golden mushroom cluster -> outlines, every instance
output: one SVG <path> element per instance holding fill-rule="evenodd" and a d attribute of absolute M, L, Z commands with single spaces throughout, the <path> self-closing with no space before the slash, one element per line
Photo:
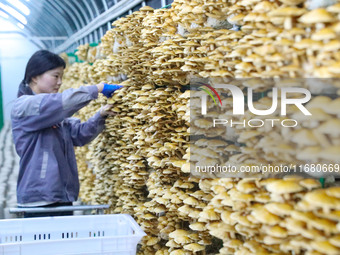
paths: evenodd
<path fill-rule="evenodd" d="M 102 82 L 121 84 L 125 87 L 117 91 L 111 99 L 101 96 L 77 113 L 77 117 L 86 120 L 107 103 L 114 104 L 113 110 L 117 115 L 106 119 L 106 128 L 90 145 L 76 149 L 82 200 L 87 203 L 111 204 L 109 213 L 127 213 L 132 215 L 147 234 L 143 239 L 138 254 L 162 255 L 217 254 L 340 254 L 340 195 L 340 191 L 329 178 L 328 188 L 322 188 L 319 180 L 292 176 L 281 178 L 267 178 L 262 173 L 234 178 L 212 173 L 190 174 L 190 164 L 207 165 L 230 164 L 238 167 L 271 164 L 339 163 L 340 142 L 339 101 L 339 82 L 340 16 L 340 4 L 333 0 L 314 9 L 312 1 L 275 0 L 271 1 L 175 0 L 170 9 L 154 9 L 147 6 L 113 23 L 113 28 L 106 33 L 97 47 L 79 46 L 77 54 L 82 63 L 75 63 L 66 67 L 63 89 Z M 254 107 L 263 110 L 271 107 L 275 89 L 290 87 L 306 88 L 312 92 L 312 98 L 305 106 L 312 116 L 303 115 L 299 109 L 287 108 L 287 116 L 280 116 L 280 106 L 271 116 L 280 122 L 294 118 L 300 124 L 292 128 L 283 128 L 278 125 L 255 127 L 240 127 L 212 126 L 212 118 L 228 119 L 240 123 L 255 118 L 248 108 L 243 116 L 233 115 L 233 101 L 230 96 L 222 98 L 221 106 L 209 99 L 207 105 L 210 115 L 203 119 L 199 110 L 203 91 L 191 90 L 189 86 L 199 84 L 233 84 L 242 90 L 253 89 Z"/>
<path fill-rule="evenodd" d="M 177 21 L 179 26 L 180 31 L 182 26 L 184 29 L 189 30 L 196 27 L 209 27 L 211 26 L 215 27 L 226 26 L 227 21 L 226 20 L 228 7 L 232 5 L 232 1 L 227 1 L 219 0 L 221 1 L 207 0 L 202 1 L 200 0 L 195 0 L 193 1 L 173 1 L 172 7 L 174 14 L 173 20 Z"/>
<path fill-rule="evenodd" d="M 86 61 L 88 56 L 88 52 L 90 47 L 88 43 L 84 45 L 80 45 L 77 49 L 76 55 L 77 55 L 79 60 L 84 61 Z"/>

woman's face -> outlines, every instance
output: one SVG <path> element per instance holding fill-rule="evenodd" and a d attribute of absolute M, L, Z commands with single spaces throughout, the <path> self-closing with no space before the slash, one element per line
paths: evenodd
<path fill-rule="evenodd" d="M 37 94 L 42 93 L 57 93 L 62 83 L 62 80 L 64 69 L 63 67 L 59 67 L 50 70 L 36 77 L 32 78 L 32 83 L 33 83 L 31 87 L 33 91 Z"/>

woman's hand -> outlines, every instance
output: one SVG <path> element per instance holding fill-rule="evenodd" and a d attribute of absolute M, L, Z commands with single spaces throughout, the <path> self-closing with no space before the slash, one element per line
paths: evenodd
<path fill-rule="evenodd" d="M 99 83 L 98 85 L 97 83 L 98 92 L 103 94 L 104 95 L 108 98 L 112 97 L 112 96 L 114 92 L 115 91 L 123 87 L 124 86 L 113 84 Z"/>
<path fill-rule="evenodd" d="M 111 104 L 107 104 L 107 105 L 101 107 L 100 111 L 100 115 L 103 117 L 112 116 L 116 116 L 114 115 L 118 114 L 110 110 L 115 106 Z"/>

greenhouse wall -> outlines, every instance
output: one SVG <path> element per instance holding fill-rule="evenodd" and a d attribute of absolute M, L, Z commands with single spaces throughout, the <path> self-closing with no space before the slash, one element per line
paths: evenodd
<path fill-rule="evenodd" d="M 1 77 L 1 85 L 2 89 L 4 118 L 5 122 L 10 120 L 10 112 L 14 101 L 16 97 L 17 93 L 18 86 L 24 77 L 25 68 L 29 57 L 39 48 L 32 43 L 22 35 L 18 34 L 19 30 L 14 30 L 17 28 L 9 23 L 8 26 L 6 24 L 6 29 L 5 31 L 1 25 L 0 30 L 0 55 Z"/>

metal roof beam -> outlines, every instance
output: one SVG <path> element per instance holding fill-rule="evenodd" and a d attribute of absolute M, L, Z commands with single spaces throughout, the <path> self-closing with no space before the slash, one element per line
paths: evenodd
<path fill-rule="evenodd" d="M 98 42 L 100 39 L 98 32 L 98 29 L 96 29 L 95 31 L 94 29 L 94 34 L 95 42 Z"/>
<path fill-rule="evenodd" d="M 81 5 L 76 2 L 71 1 L 71 3 L 74 3 L 74 6 L 79 9 L 82 15 L 84 16 L 85 20 L 85 25 L 89 23 L 90 21 L 89 17 L 88 16 L 85 11 L 85 10 L 82 5 Z"/>
<path fill-rule="evenodd" d="M 75 30 L 78 31 L 80 30 L 80 24 L 75 17 L 71 14 L 70 13 L 68 10 L 68 8 L 63 8 L 56 2 L 58 1 L 46 1 L 55 8 L 57 8 L 61 13 L 64 19 L 67 18 L 62 14 L 65 13 L 66 13 L 72 21 L 75 27 Z M 64 7 L 63 4 L 62 6 Z"/>
<path fill-rule="evenodd" d="M 35 36 L 31 37 L 42 41 L 45 40 L 67 40 L 68 37 L 66 36 L 41 36 L 43 37 L 39 36 Z"/>
<path fill-rule="evenodd" d="M 108 8 L 106 0 L 102 0 L 103 6 L 104 6 L 104 10 L 107 11 L 108 9 Z"/>
<path fill-rule="evenodd" d="M 102 36 L 103 38 L 104 32 L 102 26 L 99 28 L 99 32 L 100 40 Z"/>
<path fill-rule="evenodd" d="M 90 8 L 89 4 L 87 0 L 84 0 L 82 1 L 85 6 L 87 9 L 90 15 L 91 22 L 94 18 L 94 10 Z M 97 13 L 96 17 L 98 15 Z"/>
<path fill-rule="evenodd" d="M 81 27 L 81 28 L 85 26 L 87 24 L 81 16 L 77 10 L 74 9 L 78 7 L 77 6 L 72 4 L 73 2 L 74 1 L 65 0 L 63 1 L 62 2 L 66 4 L 69 8 L 67 8 L 68 10 L 73 12 L 76 16 L 80 23 Z M 62 0 L 58 0 L 60 1 Z"/>
<path fill-rule="evenodd" d="M 56 20 L 60 21 L 63 25 L 67 32 L 67 35 L 72 35 L 73 33 L 72 27 L 70 25 L 65 19 L 65 18 L 62 14 L 59 9 L 57 9 L 53 6 L 51 5 L 49 1 L 45 1 L 44 4 L 44 5 L 49 12 L 49 13 L 53 15 L 54 13 L 58 15 L 59 18 L 56 18 Z"/>
<path fill-rule="evenodd" d="M 94 7 L 93 9 L 94 9 L 95 14 L 94 14 L 96 17 L 100 15 L 97 5 L 96 6 L 95 1 L 93 1 L 91 2 Z M 107 7 L 106 0 L 102 0 L 103 2 L 103 4 L 106 11 L 107 9 Z M 110 25 L 109 22 L 107 25 L 109 30 Z M 100 30 L 102 34 L 104 34 L 103 29 L 102 31 L 102 27 L 101 30 Z M 84 0 L 86 2 L 87 4 L 86 0 Z M 91 20 L 92 21 L 94 18 Z M 104 3 L 105 1 L 105 5 Z"/>
<path fill-rule="evenodd" d="M 126 1 L 122 1 L 112 7 L 103 13 L 98 16 L 87 25 L 83 28 L 75 33 L 65 42 L 57 47 L 56 50 L 58 52 L 62 52 L 75 42 L 79 41 L 79 40 L 93 32 L 96 29 L 104 24 L 108 23 L 109 22 L 113 19 L 124 13 L 143 1 L 141 0 L 128 0 Z"/>
<path fill-rule="evenodd" d="M 92 4 L 94 8 L 93 8 L 95 12 L 95 15 L 96 17 L 100 15 L 99 10 L 96 4 L 95 5 L 95 1 L 91 1 L 90 3 Z"/>

